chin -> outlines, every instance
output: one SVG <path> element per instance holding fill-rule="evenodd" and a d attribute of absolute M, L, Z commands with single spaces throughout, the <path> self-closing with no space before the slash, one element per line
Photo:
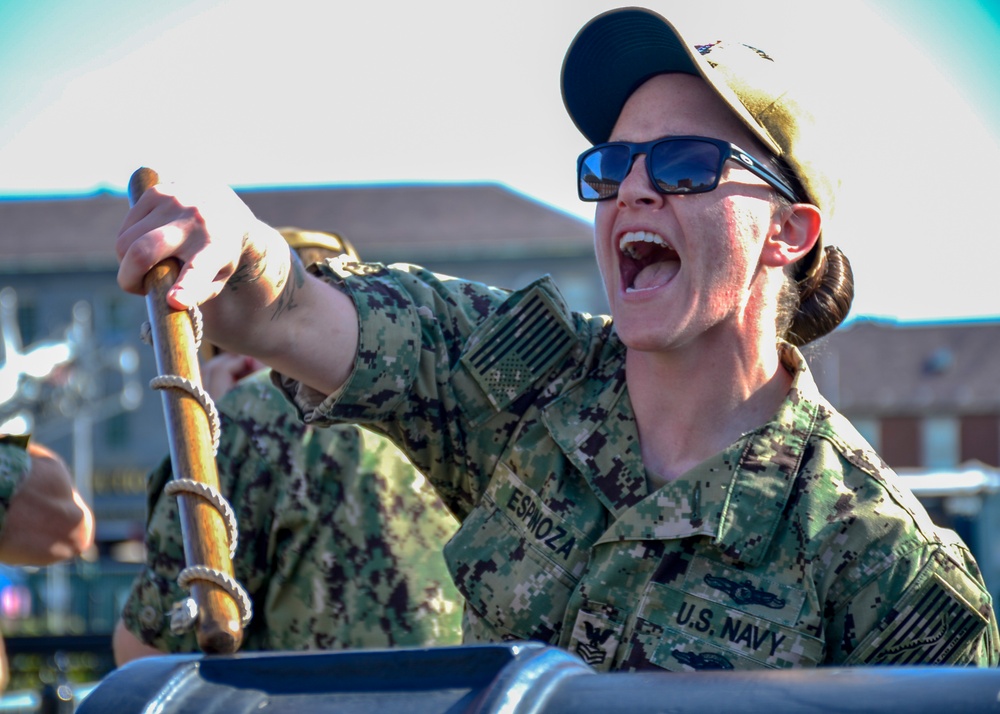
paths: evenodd
<path fill-rule="evenodd" d="M 668 348 L 672 341 L 671 337 L 665 334 L 661 324 L 638 324 L 633 320 L 615 321 L 615 326 L 618 336 L 628 349 L 640 351 L 660 351 Z"/>

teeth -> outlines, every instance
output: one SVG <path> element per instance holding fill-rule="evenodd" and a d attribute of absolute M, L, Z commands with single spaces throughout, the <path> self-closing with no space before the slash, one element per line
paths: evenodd
<path fill-rule="evenodd" d="M 637 251 L 632 246 L 638 243 L 651 243 L 655 245 L 671 249 L 673 248 L 667 241 L 656 233 L 644 231 L 637 231 L 624 234 L 620 241 L 619 248 L 622 252 L 633 258 L 637 258 Z"/>

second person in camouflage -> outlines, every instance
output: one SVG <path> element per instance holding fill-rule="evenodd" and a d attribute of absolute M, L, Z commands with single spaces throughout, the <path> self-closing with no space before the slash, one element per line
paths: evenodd
<path fill-rule="evenodd" d="M 233 570 L 253 601 L 254 616 L 245 632 L 241 650 L 317 650 L 458 644 L 461 639 L 461 600 L 450 578 L 440 550 L 458 524 L 407 458 L 385 437 L 350 425 L 324 430 L 304 425 L 258 361 L 226 352 L 213 356 L 202 368 L 203 383 L 220 411 L 221 437 L 217 458 L 220 488 L 236 512 L 240 535 Z M 172 473 L 168 458 L 150 476 L 145 570 L 137 577 L 126 603 L 113 641 L 118 665 L 142 655 L 198 651 L 195 630 L 177 633 L 170 631 L 170 609 L 188 594 L 176 582 L 185 560 L 177 499 L 162 492 Z M 357 258 L 350 244 L 331 234 L 283 229 L 286 240 L 307 260 L 318 260 L 344 252 Z"/>

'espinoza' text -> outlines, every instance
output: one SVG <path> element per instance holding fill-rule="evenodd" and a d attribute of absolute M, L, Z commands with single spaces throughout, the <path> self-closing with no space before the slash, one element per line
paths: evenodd
<path fill-rule="evenodd" d="M 526 530 L 534 536 L 538 542 L 553 551 L 554 555 L 561 556 L 563 560 L 567 560 L 576 542 L 576 538 L 568 533 L 567 530 L 547 515 L 542 516 L 542 512 L 532 495 L 514 488 L 512 493 L 506 504 L 506 509 L 524 524 Z"/>

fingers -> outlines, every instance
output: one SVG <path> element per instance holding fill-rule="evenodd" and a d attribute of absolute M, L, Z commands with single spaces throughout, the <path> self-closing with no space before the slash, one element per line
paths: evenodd
<path fill-rule="evenodd" d="M 170 257 L 177 257 L 183 264 L 190 255 L 198 252 L 206 240 L 203 222 L 199 220 L 196 209 L 183 203 L 161 184 L 146 190 L 126 215 L 116 241 L 116 251 L 120 264 L 118 276 L 119 285 L 128 292 L 142 295 L 145 291 L 143 281 L 146 274 L 157 264 Z"/>
<path fill-rule="evenodd" d="M 159 208 L 156 195 L 158 189 L 154 187 L 145 192 L 138 202 L 130 209 L 126 215 L 116 240 L 116 254 L 120 263 L 118 278 L 119 285 L 128 292 L 142 294 L 142 277 L 156 264 L 166 256 L 160 257 L 155 250 L 155 240 L 163 237 L 152 232 L 160 226 L 162 221 L 152 214 L 155 208 Z M 138 240 L 148 234 L 147 240 Z"/>
<path fill-rule="evenodd" d="M 189 258 L 182 265 L 181 270 L 175 283 L 167 293 L 167 301 L 173 308 L 182 310 L 201 305 L 219 294 L 234 271 L 235 263 L 229 259 L 225 246 L 207 245 L 200 252 Z"/>
<path fill-rule="evenodd" d="M 218 295 L 238 264 L 245 236 L 255 221 L 251 212 L 228 187 L 210 189 L 187 187 L 182 190 L 171 184 L 160 184 L 146 190 L 126 215 L 116 241 L 116 252 L 120 262 L 118 282 L 123 290 L 136 294 L 144 294 L 143 278 L 154 266 L 168 258 L 175 258 L 181 263 L 181 271 L 166 298 L 175 309 L 184 309 L 201 304 Z"/>

